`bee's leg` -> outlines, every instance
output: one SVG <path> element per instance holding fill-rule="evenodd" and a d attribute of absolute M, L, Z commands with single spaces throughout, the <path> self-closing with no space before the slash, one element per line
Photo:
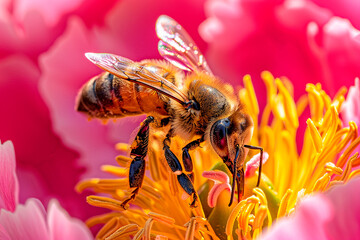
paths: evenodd
<path fill-rule="evenodd" d="M 188 176 L 186 174 L 182 173 L 179 175 L 177 175 L 177 177 L 178 181 L 183 189 L 184 189 L 187 194 L 192 195 L 193 195 L 193 200 L 190 205 L 191 209 L 192 208 L 198 207 L 196 205 L 197 195 L 192 182 Z"/>
<path fill-rule="evenodd" d="M 173 152 L 171 151 L 169 146 L 170 144 L 170 138 L 171 134 L 168 134 L 163 143 L 164 145 L 165 157 L 169 166 L 172 171 L 177 177 L 179 183 L 186 193 L 193 196 L 193 200 L 191 204 L 189 206 L 193 208 L 196 207 L 195 204 L 197 199 L 197 195 L 194 187 L 192 182 L 188 176 L 182 172 L 182 167 L 180 162 Z"/>
<path fill-rule="evenodd" d="M 130 157 L 133 159 L 130 165 L 129 174 L 129 184 L 130 188 L 135 188 L 128 199 L 124 200 L 121 206 L 125 209 L 126 204 L 130 201 L 133 200 L 138 193 L 140 188 L 141 188 L 144 177 L 145 169 L 145 162 L 144 158 L 146 157 L 148 148 L 149 131 L 150 127 L 149 124 L 155 120 L 152 116 L 148 116 L 142 123 L 140 128 L 131 146 L 132 150 L 131 149 Z"/>
<path fill-rule="evenodd" d="M 183 151 L 182 156 L 183 163 L 185 170 L 185 171 L 189 173 L 188 175 L 192 182 L 194 182 L 193 167 L 193 165 L 191 157 L 189 153 L 189 150 L 194 150 L 195 148 L 200 146 L 200 143 L 204 142 L 204 136 L 200 137 L 202 138 L 193 141 L 186 145 L 182 150 Z"/>
<path fill-rule="evenodd" d="M 263 161 L 263 148 L 261 147 L 249 145 L 245 145 L 243 146 L 250 149 L 259 150 L 260 150 L 260 158 L 259 171 L 257 185 L 255 186 L 259 187 L 260 182 L 261 178 L 262 167 Z"/>

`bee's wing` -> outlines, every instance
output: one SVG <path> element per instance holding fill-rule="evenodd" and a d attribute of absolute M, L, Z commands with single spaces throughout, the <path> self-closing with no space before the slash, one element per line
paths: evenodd
<path fill-rule="evenodd" d="M 109 72 L 121 78 L 147 87 L 152 89 L 173 99 L 184 105 L 189 101 L 185 94 L 172 83 L 164 78 L 142 66 L 136 62 L 126 58 L 112 54 L 102 53 L 86 53 L 85 56 L 92 62 L 104 70 Z"/>
<path fill-rule="evenodd" d="M 211 74 L 212 73 L 205 59 L 200 50 L 186 31 L 181 25 L 171 18 L 165 15 L 161 15 L 158 19 L 156 23 L 156 33 L 160 40 L 158 46 L 159 53 L 166 59 L 174 65 L 184 70 L 191 71 L 205 71 Z"/>

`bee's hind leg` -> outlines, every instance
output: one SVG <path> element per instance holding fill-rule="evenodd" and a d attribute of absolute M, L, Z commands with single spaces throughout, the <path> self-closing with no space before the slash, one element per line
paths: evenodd
<path fill-rule="evenodd" d="M 197 194 L 193 185 L 192 179 L 187 174 L 183 173 L 182 167 L 180 162 L 173 152 L 171 151 L 169 146 L 170 142 L 170 134 L 168 134 L 164 141 L 164 143 L 165 157 L 169 166 L 174 174 L 177 175 L 177 179 L 179 183 L 184 190 L 187 194 L 192 195 L 193 199 L 193 200 L 190 205 L 190 207 L 194 208 L 197 200 Z M 188 171 L 188 169 L 192 169 L 192 162 L 190 157 L 190 162 L 188 161 L 184 164 L 185 170 Z"/>
<path fill-rule="evenodd" d="M 154 121 L 154 119 L 152 116 L 148 116 L 142 123 L 140 128 L 132 144 L 131 149 L 130 157 L 133 159 L 130 165 L 129 174 L 129 184 L 130 188 L 136 188 L 132 192 L 129 198 L 128 198 L 122 202 L 121 206 L 125 209 L 128 202 L 134 199 L 138 193 L 140 188 L 141 188 L 144 177 L 145 171 L 145 158 L 147 154 L 148 146 L 150 123 Z"/>

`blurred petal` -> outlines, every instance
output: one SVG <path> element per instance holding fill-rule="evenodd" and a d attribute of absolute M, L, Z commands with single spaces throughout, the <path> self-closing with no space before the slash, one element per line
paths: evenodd
<path fill-rule="evenodd" d="M 10 236 L 8 234 L 2 225 L 0 225 L 0 239 L 5 240 L 11 240 Z"/>
<path fill-rule="evenodd" d="M 35 197 L 45 203 L 52 197 L 58 197 L 63 206 L 74 215 L 79 216 L 89 214 L 88 210 L 84 211 L 84 208 L 91 209 L 88 205 L 74 190 L 75 184 L 79 181 L 80 175 L 84 170 L 77 161 L 78 153 L 65 146 L 62 141 L 53 131 L 49 111 L 39 93 L 36 83 L 39 76 L 39 72 L 31 61 L 27 58 L 21 55 L 15 55 L 0 60 L 0 70 L 1 74 L 0 89 L 0 106 L 5 116 L 0 118 L 0 123 L 1 140 L 11 139 L 16 149 L 17 174 L 21 188 L 19 195 L 19 200 L 23 203 L 30 197 Z M 21 71 L 18 70 L 21 65 Z"/>
<path fill-rule="evenodd" d="M 56 200 L 52 200 L 49 204 L 48 209 L 47 221 L 51 238 L 53 240 L 61 240 L 66 239 L 70 240 L 85 239 L 83 240 L 89 239 L 93 239 L 92 235 L 87 227 L 84 223 L 77 219 L 71 218 L 63 208 L 59 204 Z"/>
<path fill-rule="evenodd" d="M 341 112 L 342 119 L 345 126 L 348 126 L 349 121 L 353 121 L 358 125 L 356 126 L 360 126 L 360 87 L 359 78 L 356 78 L 355 81 L 354 85 L 350 87 L 346 99 L 342 105 Z"/>
<path fill-rule="evenodd" d="M 360 196 L 359 192 L 360 186 L 360 179 L 357 178 L 344 185 L 335 187 L 327 193 L 323 194 L 318 194 L 311 197 L 307 198 L 301 202 L 293 216 L 279 220 L 269 231 L 265 233 L 261 239 L 275 239 L 279 240 L 286 239 L 315 239 L 319 240 L 338 239 L 357 239 L 360 235 Z"/>
<path fill-rule="evenodd" d="M 46 224 L 45 211 L 41 203 L 36 199 L 28 199 L 25 205 L 18 205 L 14 213 L 5 210 L 1 210 L 0 217 L 0 223 L 6 230 L 11 239 L 16 240 L 24 240 L 22 239 L 31 240 L 49 240 L 50 238 Z"/>
<path fill-rule="evenodd" d="M 253 77 L 257 96 L 267 96 L 260 75 L 263 70 L 268 70 L 278 76 L 287 76 L 293 83 L 295 100 L 305 93 L 305 84 L 319 82 L 323 84 L 325 91 L 329 92 L 332 97 L 342 85 L 349 86 L 356 75 L 360 75 L 360 69 L 359 50 L 357 40 L 350 32 L 354 32 L 348 23 L 340 26 L 346 29 L 346 34 L 341 34 L 344 38 L 342 42 L 338 41 L 334 30 L 328 26 L 334 25 L 332 12 L 307 0 L 265 1 L 230 1 L 208 0 L 206 4 L 206 13 L 208 17 L 200 26 L 199 31 L 203 39 L 209 43 L 209 49 L 206 53 L 207 59 L 214 73 L 226 81 L 237 85 L 242 75 L 249 74 Z M 309 23 L 315 24 L 318 28 L 318 34 L 312 36 L 308 30 Z M 261 109 L 265 106 L 265 98 L 258 98 Z"/>
<path fill-rule="evenodd" d="M 15 154 L 13 145 L 11 141 L 8 141 L 3 144 L 2 145 L 0 141 L 0 209 L 4 209 L 13 212 L 18 204 L 18 200 L 19 190 L 18 181 L 15 170 L 16 170 L 16 165 Z"/>
<path fill-rule="evenodd" d="M 337 1 L 339 0 L 313 0 L 311 1 L 324 8 L 325 8 L 329 9 L 334 15 L 345 18 L 348 18 L 356 28 L 360 29 L 360 14 L 359 16 L 360 8 L 360 3 L 359 1 L 347 0 Z"/>
<path fill-rule="evenodd" d="M 83 0 L 34 0 L 30 1 L 24 0 L 16 0 L 14 8 L 14 16 L 23 23 L 27 14 L 33 12 L 39 12 L 43 17 L 47 25 L 51 27 L 57 23 L 63 15 L 75 9 L 79 4 L 83 2 Z"/>

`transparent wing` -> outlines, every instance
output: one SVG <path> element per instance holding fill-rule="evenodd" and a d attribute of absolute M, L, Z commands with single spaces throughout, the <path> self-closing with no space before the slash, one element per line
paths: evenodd
<path fill-rule="evenodd" d="M 182 105 L 186 105 L 189 101 L 185 94 L 182 93 L 174 84 L 143 66 L 138 63 L 126 58 L 112 54 L 102 53 L 86 53 L 85 56 L 92 62 L 96 65 L 104 70 L 109 72 L 121 78 L 150 88 L 175 100 L 182 104 Z"/>
<path fill-rule="evenodd" d="M 161 56 L 162 56 L 174 65 L 184 70 L 191 71 L 205 71 L 212 74 L 212 73 L 203 55 L 200 50 L 186 31 L 181 25 L 171 18 L 167 16 L 163 15 L 158 18 L 156 25 L 156 33 L 160 40 L 158 45 L 158 49 Z"/>

